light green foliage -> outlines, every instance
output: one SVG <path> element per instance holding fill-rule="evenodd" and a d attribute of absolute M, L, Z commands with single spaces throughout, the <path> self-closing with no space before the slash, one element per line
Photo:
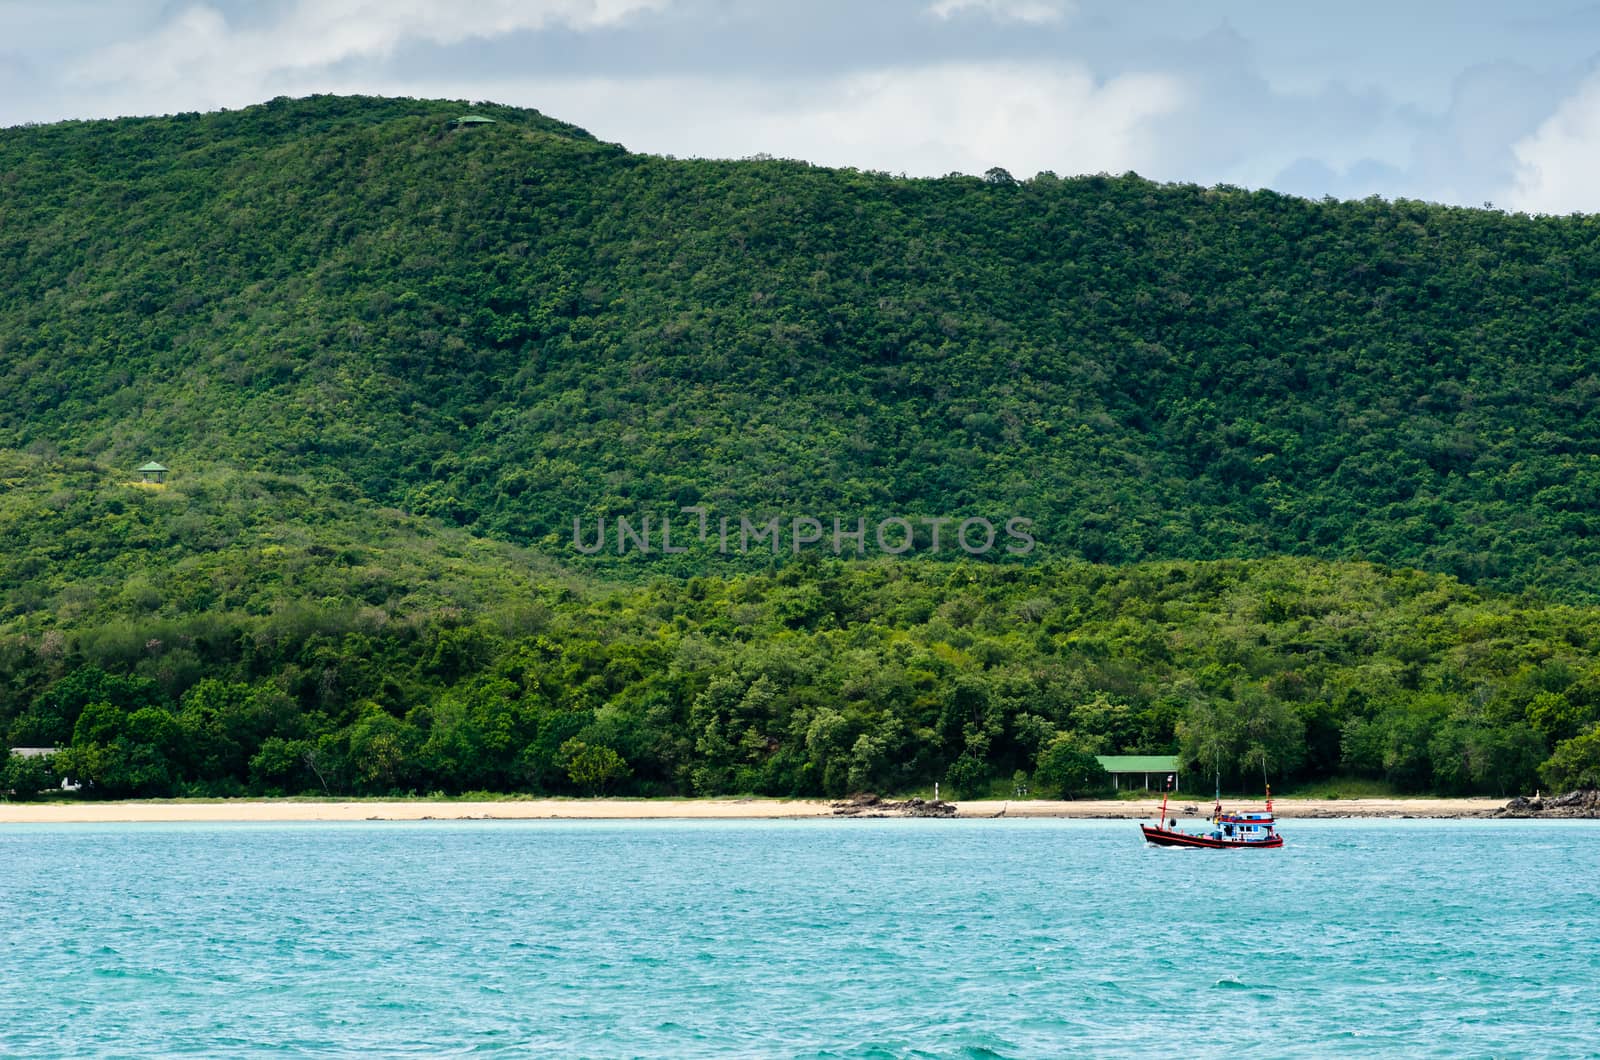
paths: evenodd
<path fill-rule="evenodd" d="M 1540 775 L 1549 791 L 1564 792 L 1576 789 L 1600 789 L 1600 726 L 1591 726 L 1585 733 L 1559 743 L 1549 759 L 1540 769 Z"/>
<path fill-rule="evenodd" d="M 357 784 L 366 791 L 381 792 L 394 790 L 412 779 L 414 745 L 418 742 L 419 733 L 416 728 L 387 713 L 376 703 L 367 702 L 357 705 L 358 718 L 349 731 L 349 759 Z"/>
<path fill-rule="evenodd" d="M 61 780 L 50 761 L 43 757 L 13 755 L 9 757 L 0 749 L 0 795 L 18 801 L 27 801 L 38 797 L 41 793 L 56 788 Z"/>
<path fill-rule="evenodd" d="M 628 776 L 631 772 L 626 762 L 616 750 L 607 746 L 593 746 L 573 738 L 562 745 L 561 751 L 570 781 L 588 794 L 595 795 L 604 794 L 608 787 Z"/>

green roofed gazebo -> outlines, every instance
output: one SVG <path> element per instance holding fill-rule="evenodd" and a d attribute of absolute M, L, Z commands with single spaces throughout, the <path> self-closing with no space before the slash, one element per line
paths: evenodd
<path fill-rule="evenodd" d="M 451 128 L 467 126 L 478 126 L 497 123 L 495 119 L 479 115 L 463 115 L 453 119 L 448 123 Z"/>
<path fill-rule="evenodd" d="M 1113 779 L 1115 789 L 1120 789 L 1120 777 L 1125 776 L 1143 776 L 1145 790 L 1150 790 L 1150 776 L 1157 776 L 1162 783 L 1168 774 L 1174 777 L 1174 791 L 1177 791 L 1178 756 L 1144 755 L 1124 755 L 1120 756 L 1096 756 L 1098 762 Z"/>
<path fill-rule="evenodd" d="M 137 469 L 145 482 L 161 483 L 170 469 L 156 461 L 151 461 Z"/>

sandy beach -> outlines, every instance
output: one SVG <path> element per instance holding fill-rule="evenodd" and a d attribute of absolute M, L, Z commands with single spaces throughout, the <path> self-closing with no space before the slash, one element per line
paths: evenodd
<path fill-rule="evenodd" d="M 549 799 L 483 802 L 439 801 L 327 801 L 265 800 L 0 803 L 0 824 L 40 823 L 240 822 L 528 820 L 777 819 L 833 817 L 833 803 L 822 800 L 716 799 Z M 1504 805 L 1504 799 L 1485 798 L 1340 799 L 1275 799 L 1275 810 L 1280 818 L 1449 818 L 1485 816 Z M 1013 800 L 957 802 L 957 816 L 965 818 L 1022 818 L 1137 819 L 1154 817 L 1157 801 L 1085 800 L 1081 801 Z M 1168 813 L 1184 819 L 1186 805 L 1209 813 L 1210 801 L 1173 801 Z M 1261 809 L 1260 802 L 1225 800 L 1226 808 L 1237 811 Z"/>
<path fill-rule="evenodd" d="M 1452 818 L 1486 816 L 1504 806 L 1506 800 L 1498 798 L 1394 798 L 1316 799 L 1287 797 L 1274 799 L 1274 812 L 1280 819 L 1334 818 Z M 1094 800 L 1063 802 L 1043 800 L 1000 802 L 959 802 L 959 816 L 1052 817 L 1074 818 L 1153 819 L 1159 808 L 1159 796 L 1145 801 Z M 1183 798 L 1170 801 L 1167 814 L 1181 819 L 1210 814 L 1212 799 Z M 1264 811 L 1264 802 L 1223 797 L 1224 808 L 1231 812 Z"/>

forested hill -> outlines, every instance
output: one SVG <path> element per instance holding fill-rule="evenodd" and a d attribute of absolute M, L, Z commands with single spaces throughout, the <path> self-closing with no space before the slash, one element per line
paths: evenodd
<path fill-rule="evenodd" d="M 908 179 L 780 161 L 685 161 L 637 155 L 528 110 L 447 102 L 316 97 L 215 114 L 0 129 L 0 788 L 24 797 L 68 774 L 96 795 L 505 791 L 808 794 L 946 786 L 964 795 L 1093 789 L 1096 753 L 1167 753 L 1252 791 L 1263 781 L 1497 793 L 1600 779 L 1600 556 L 1596 221 L 1378 202 L 1336 203 L 1109 177 Z M 680 555 L 580 555 L 572 520 L 669 514 L 686 505 L 726 517 L 1030 517 L 1036 550 L 998 563 L 922 546 L 917 557 L 719 556 L 694 542 Z M 173 469 L 164 484 L 134 481 L 151 458 Z M 55 759 L 4 755 L 4 746 L 62 747 Z"/>
<path fill-rule="evenodd" d="M 154 456 L 181 472 L 223 466 L 344 483 L 356 496 L 574 558 L 571 521 L 706 505 L 714 514 L 1021 515 L 1035 520 L 1038 555 L 1116 562 L 1293 553 L 1415 566 L 1502 589 L 1538 586 L 1593 599 L 1600 591 L 1600 421 L 1594 335 L 1600 327 L 1600 221 L 1371 201 L 1344 204 L 1117 177 L 908 179 L 787 161 L 693 161 L 638 155 L 528 110 L 447 102 L 320 97 L 222 113 L 14 128 L 0 132 L 0 447 L 133 467 Z M 451 128 L 449 120 L 470 111 L 495 123 Z M 697 554 L 651 571 L 712 566 Z"/>

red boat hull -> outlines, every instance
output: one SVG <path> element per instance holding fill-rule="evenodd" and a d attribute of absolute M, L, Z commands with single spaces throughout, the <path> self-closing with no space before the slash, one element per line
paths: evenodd
<path fill-rule="evenodd" d="M 1215 839 L 1211 837 L 1171 831 L 1142 824 L 1140 826 L 1146 840 L 1154 845 L 1216 849 L 1273 849 L 1283 847 L 1282 837 L 1275 835 L 1259 840 Z"/>

